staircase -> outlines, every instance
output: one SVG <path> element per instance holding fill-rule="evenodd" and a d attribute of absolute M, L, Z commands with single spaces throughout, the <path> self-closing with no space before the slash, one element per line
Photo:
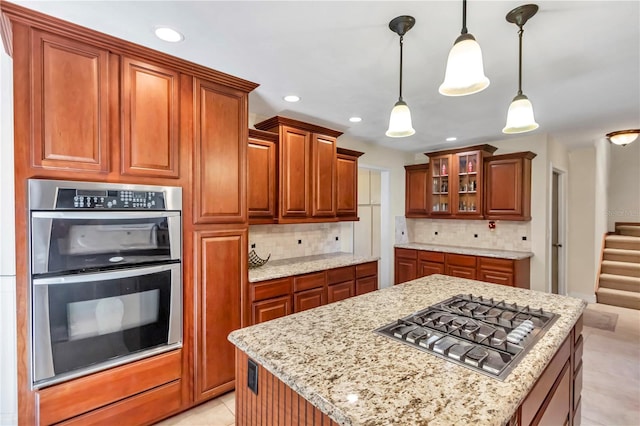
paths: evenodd
<path fill-rule="evenodd" d="M 604 240 L 600 273 L 596 292 L 597 302 L 605 304 L 640 310 L 640 223 L 616 223 L 616 230 L 615 234 L 606 235 Z"/>

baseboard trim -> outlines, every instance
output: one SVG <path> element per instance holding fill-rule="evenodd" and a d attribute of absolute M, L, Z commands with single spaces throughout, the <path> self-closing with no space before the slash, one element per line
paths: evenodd
<path fill-rule="evenodd" d="M 586 294 L 574 292 L 569 292 L 569 296 L 581 299 L 589 303 L 596 303 L 596 295 L 594 294 Z"/>

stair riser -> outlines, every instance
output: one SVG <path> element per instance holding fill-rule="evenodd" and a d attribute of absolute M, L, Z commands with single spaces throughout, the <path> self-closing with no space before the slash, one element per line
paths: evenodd
<path fill-rule="evenodd" d="M 628 264 L 632 267 L 625 267 L 616 265 L 609 265 L 603 264 L 601 268 L 601 273 L 605 274 L 618 275 L 640 278 L 640 265 L 637 265 L 637 268 L 635 264 Z"/>
<path fill-rule="evenodd" d="M 600 294 L 598 291 L 597 296 L 597 302 L 600 303 L 616 306 L 633 309 L 640 310 L 640 298 L 634 297 L 629 297 L 618 295 Z"/>
<path fill-rule="evenodd" d="M 606 240 L 605 243 L 605 248 L 623 249 L 628 250 L 640 250 L 640 239 L 638 242 L 632 241 L 614 241 Z"/>
<path fill-rule="evenodd" d="M 599 283 L 599 288 L 608 288 L 618 290 L 631 292 L 640 293 L 640 282 L 635 283 L 631 282 L 620 281 L 607 279 L 601 277 Z"/>
<path fill-rule="evenodd" d="M 636 227 L 619 227 L 615 230 L 619 235 L 632 236 L 636 237 L 640 237 L 640 227 L 634 226 Z"/>
<path fill-rule="evenodd" d="M 636 263 L 640 264 L 640 254 L 634 254 L 636 253 L 629 254 L 607 253 L 605 251 L 603 260 L 617 261 L 621 262 Z"/>

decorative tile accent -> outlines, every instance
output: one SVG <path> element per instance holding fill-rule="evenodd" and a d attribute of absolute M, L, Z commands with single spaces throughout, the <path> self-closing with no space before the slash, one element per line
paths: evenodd
<path fill-rule="evenodd" d="M 409 232 L 409 241 L 419 243 L 444 245 L 462 247 L 469 247 L 528 252 L 531 251 L 531 231 L 530 222 L 495 221 L 496 226 L 493 231 L 489 229 L 488 220 L 406 219 Z"/>
<path fill-rule="evenodd" d="M 255 251 L 262 259 L 271 254 L 270 260 L 276 260 L 330 253 L 340 252 L 342 245 L 341 239 L 345 235 L 339 222 L 334 223 L 300 224 L 254 225 L 249 227 L 249 250 L 255 244 Z"/>

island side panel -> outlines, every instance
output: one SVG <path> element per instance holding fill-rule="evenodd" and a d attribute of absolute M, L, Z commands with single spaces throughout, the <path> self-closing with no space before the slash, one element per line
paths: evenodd
<path fill-rule="evenodd" d="M 332 419 L 298 394 L 294 390 L 270 373 L 260 365 L 258 365 L 258 395 L 248 388 L 248 355 L 236 348 L 236 425 L 249 426 L 293 425 L 318 426 L 339 426 Z"/>

